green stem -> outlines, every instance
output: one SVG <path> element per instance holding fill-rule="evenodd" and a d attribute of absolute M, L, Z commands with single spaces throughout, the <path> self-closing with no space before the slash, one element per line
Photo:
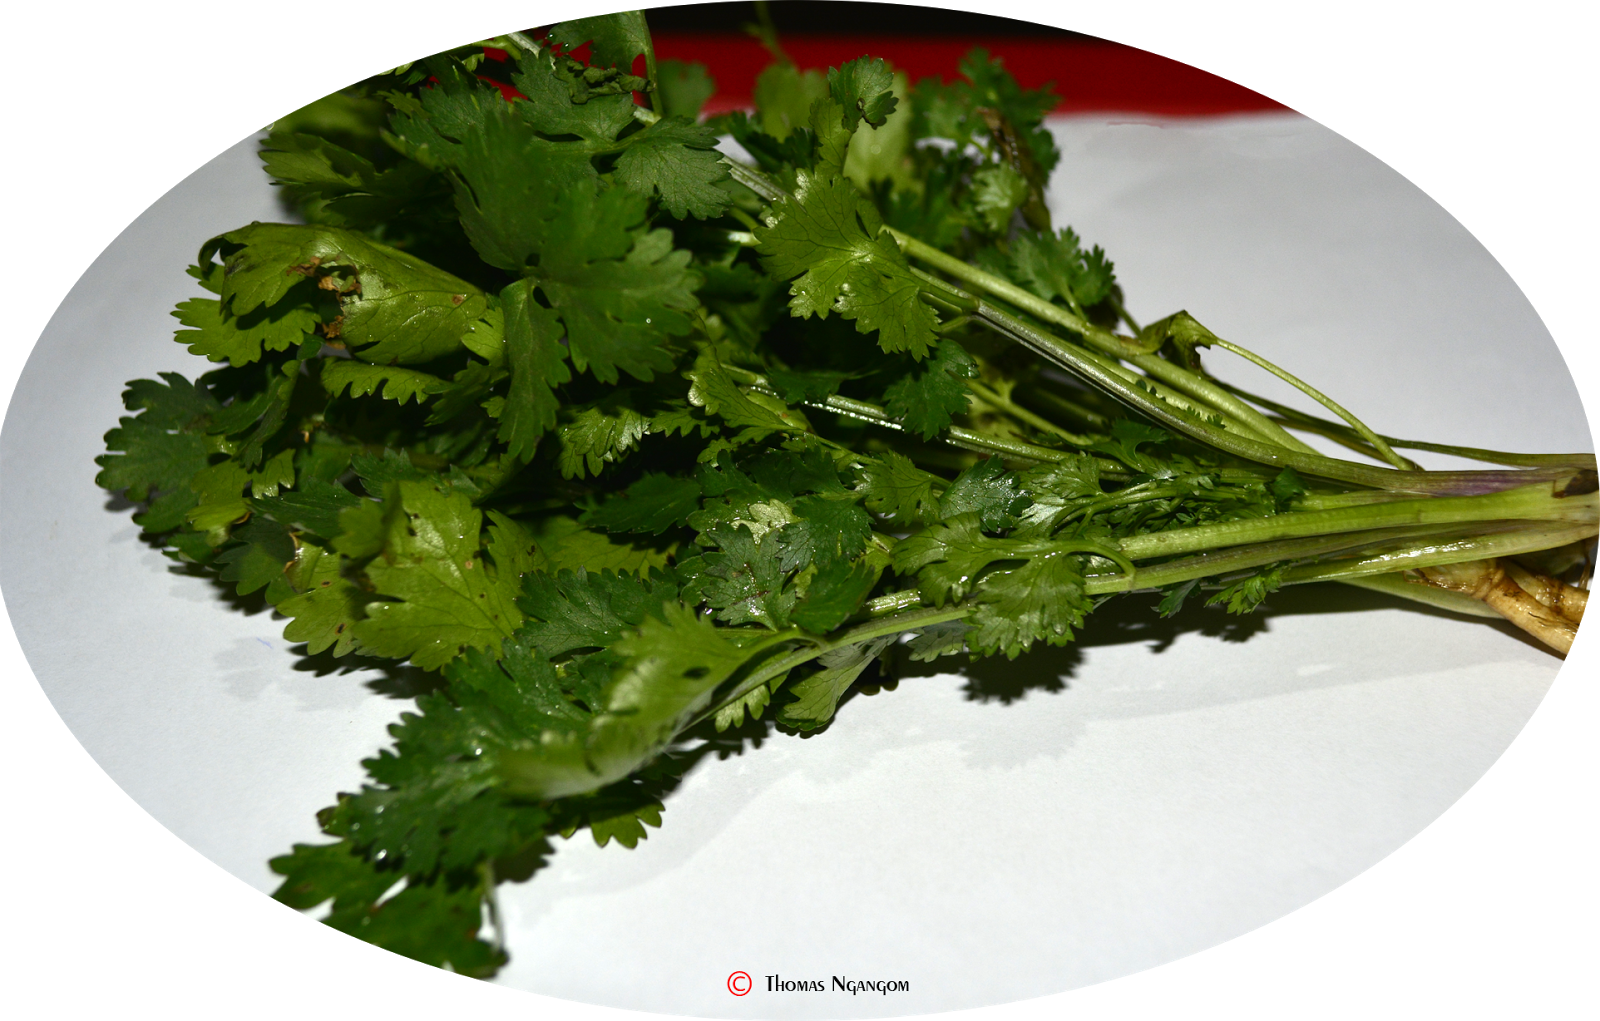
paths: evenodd
<path fill-rule="evenodd" d="M 1524 467 L 1569 466 L 1575 468 L 1596 469 L 1596 459 L 1593 453 L 1529 454 L 1460 446 L 1405 439 L 1379 434 L 1379 438 L 1394 448 L 1435 452 L 1495 464 Z M 1375 449 L 1362 444 L 1353 430 L 1345 426 L 1278 403 L 1251 393 L 1230 384 L 1223 383 L 1231 392 L 1285 419 L 1288 424 L 1324 435 L 1363 451 L 1375 453 Z"/>
<path fill-rule="evenodd" d="M 1477 535 L 1429 544 L 1424 544 L 1353 560 L 1343 560 L 1298 566 L 1285 571 L 1284 584 L 1335 580 L 1493 558 L 1514 556 L 1552 548 L 1595 535 L 1592 527 L 1574 523 L 1562 523 L 1486 535 Z"/>
<path fill-rule="evenodd" d="M 1567 465 L 1509 471 L 1407 471 L 1356 463 L 1317 454 L 1306 454 L 1224 430 L 1189 415 L 1179 413 L 1168 401 L 1155 399 L 1159 391 L 1129 385 L 1117 374 L 1109 371 L 1087 351 L 985 304 L 981 315 L 997 329 L 1112 396 L 1170 428 L 1242 459 L 1360 486 L 1421 494 L 1449 495 L 1494 492 L 1539 482 L 1557 482 L 1573 478 L 1579 471 Z"/>
<path fill-rule="evenodd" d="M 1123 304 L 1116 294 L 1112 294 L 1107 299 L 1111 304 L 1117 316 L 1129 329 L 1134 335 L 1138 335 L 1142 328 L 1131 316 L 1126 310 Z"/>
<path fill-rule="evenodd" d="M 1408 581 L 1400 574 L 1374 574 L 1337 579 L 1340 583 L 1389 595 L 1459 614 L 1498 620 L 1505 620 L 1502 616 L 1484 603 L 1460 593 Z"/>
<path fill-rule="evenodd" d="M 646 68 L 646 77 L 648 84 L 648 95 L 651 110 L 660 115 L 661 101 L 658 80 L 657 62 L 652 39 L 645 13 L 641 9 L 638 13 L 639 21 L 644 24 L 645 30 L 642 34 L 646 41 L 644 53 Z"/>
<path fill-rule="evenodd" d="M 722 162 L 729 168 L 730 176 L 734 181 L 746 187 L 767 202 L 774 202 L 786 196 L 786 192 L 759 171 L 737 160 L 724 156 Z"/>
<path fill-rule="evenodd" d="M 1035 383 L 1026 387 L 1024 392 L 1027 397 L 1043 401 L 1051 406 L 1055 413 L 1062 414 L 1104 433 L 1110 429 L 1110 420 L 1104 416 Z"/>
<path fill-rule="evenodd" d="M 1450 544 L 1493 536 L 1505 537 L 1504 543 L 1516 546 L 1522 553 L 1556 544 L 1573 529 L 1584 527 L 1572 525 L 1533 525 L 1520 521 L 1499 521 L 1469 525 L 1408 526 L 1272 541 L 1208 552 L 1138 569 L 1131 577 L 1120 574 L 1099 574 L 1086 577 L 1086 590 L 1091 596 L 1154 589 L 1196 579 L 1219 578 L 1271 564 L 1339 558 L 1338 563 L 1354 563 L 1356 557 L 1379 564 L 1385 556 L 1403 567 L 1403 558 L 1446 548 Z M 1448 562 L 1479 559 L 1491 555 L 1469 545 L 1456 547 Z"/>
<path fill-rule="evenodd" d="M 1269 372 L 1300 390 L 1342 418 L 1368 442 L 1382 458 L 1400 470 L 1417 470 L 1419 466 L 1413 462 L 1396 454 L 1386 442 L 1353 414 L 1312 386 L 1268 360 L 1242 347 L 1221 338 L 1216 338 L 1211 342 L 1216 346 L 1240 356 Z"/>
<path fill-rule="evenodd" d="M 740 700 L 763 684 L 787 673 L 792 669 L 835 649 L 963 617 L 968 613 L 967 608 L 923 608 L 864 623 L 845 632 L 837 638 L 775 657 L 755 669 L 726 696 L 679 730 L 678 735 L 706 720 L 714 717 L 716 713 Z"/>
<path fill-rule="evenodd" d="M 892 228 L 885 228 L 907 254 L 966 282 L 1041 319 L 1066 327 L 1106 355 L 1130 362 L 1155 379 L 1205 406 L 1201 414 L 1217 414 L 1239 431 L 1263 441 L 1306 452 L 1314 450 L 1214 382 L 1159 357 L 1130 349 L 1131 342 L 1099 329 L 1080 316 L 1040 298 L 1002 278 L 986 272 Z"/>
<path fill-rule="evenodd" d="M 1092 438 L 1070 433 L 1041 416 L 1018 405 L 990 388 L 975 380 L 969 380 L 966 385 L 983 402 L 1042 432 L 1051 433 L 1078 447 L 1085 447 L 1094 442 Z"/>
<path fill-rule="evenodd" d="M 951 426 L 939 435 L 944 441 L 959 448 L 1015 460 L 1039 463 L 1062 463 L 1075 454 L 1040 446 L 1009 438 L 994 436 L 959 427 Z M 822 401 L 802 401 L 803 406 L 830 411 L 897 431 L 905 431 L 881 406 L 834 394 Z M 748 386 L 777 397 L 777 392 L 765 377 L 748 369 L 729 365 L 724 370 L 742 379 Z M 1124 467 L 1116 462 L 1100 461 L 1103 471 L 1118 475 Z"/>
<path fill-rule="evenodd" d="M 1575 522 L 1586 526 L 1592 534 L 1598 516 L 1595 495 L 1564 497 L 1555 495 L 1550 486 L 1537 484 L 1479 496 L 1450 496 L 1396 501 L 1331 510 L 1295 511 L 1260 519 L 1224 522 L 1119 539 L 1119 547 L 1124 554 L 1136 560 L 1279 539 L 1409 525 L 1423 525 L 1513 519 Z"/>
<path fill-rule="evenodd" d="M 735 206 L 730 206 L 726 214 L 737 220 L 752 232 L 761 229 L 762 225 L 753 217 L 744 211 Z"/>

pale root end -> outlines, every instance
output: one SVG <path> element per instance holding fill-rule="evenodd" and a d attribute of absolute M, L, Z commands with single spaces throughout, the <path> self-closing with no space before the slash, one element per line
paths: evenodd
<path fill-rule="evenodd" d="M 1530 571 L 1508 560 L 1496 558 L 1423 568 L 1407 573 L 1408 580 L 1459 593 L 1480 601 L 1506 619 L 1562 654 L 1569 652 L 1587 602 L 1587 592 L 1551 577 Z"/>

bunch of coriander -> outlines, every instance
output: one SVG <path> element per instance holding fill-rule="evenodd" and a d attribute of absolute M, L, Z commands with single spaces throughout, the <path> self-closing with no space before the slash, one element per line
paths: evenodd
<path fill-rule="evenodd" d="M 273 860 L 285 904 L 328 908 L 327 924 L 422 961 L 485 977 L 507 960 L 494 917 L 495 883 L 531 873 L 557 833 L 636 845 L 687 768 L 749 715 L 800 731 L 825 726 L 851 684 L 900 657 L 988 656 L 1068 643 L 1098 603 L 1119 593 L 1150 592 L 1168 615 L 1192 598 L 1247 613 L 1282 584 L 1339 579 L 1463 611 L 1507 617 L 1563 652 L 1581 618 L 1586 580 L 1597 523 L 1595 458 L 1472 450 L 1380 436 L 1321 393 L 1179 313 L 1142 327 L 1127 313 L 1111 260 L 1052 223 L 1043 192 L 1059 156 L 1042 122 L 1055 97 L 1019 87 L 998 62 L 975 50 L 953 84 L 909 82 L 867 56 L 823 73 L 796 69 L 773 37 L 754 112 L 695 121 L 713 87 L 702 67 L 656 61 L 643 14 L 628 12 L 500 38 L 401 67 L 305 108 L 275 125 L 261 156 L 304 223 L 247 225 L 206 242 L 190 272 L 207 295 L 180 304 L 178 340 L 219 366 L 193 381 L 176 374 L 131 383 L 97 481 L 143 505 L 135 520 L 175 556 L 273 604 L 308 653 L 390 658 L 439 675 L 367 768 L 371 781 L 318 816 L 330 840 Z M 1207 374 L 1197 352 L 1210 346 L 1239 353 L 1295 384 L 1330 410 L 1322 419 L 1254 397 Z M 1427 473 L 1396 450 L 1437 450 L 1509 467 Z M 1325 457 L 1284 428 L 1322 433 L 1380 464 Z M 749 162 L 723 157 L 718 136 L 732 136 Z"/>

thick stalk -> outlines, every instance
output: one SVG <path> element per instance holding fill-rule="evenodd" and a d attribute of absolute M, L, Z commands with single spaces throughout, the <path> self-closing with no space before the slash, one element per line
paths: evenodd
<path fill-rule="evenodd" d="M 1312 511 L 1293 511 L 1266 518 L 1212 524 L 1128 537 L 1117 541 L 1122 553 L 1136 560 L 1287 538 L 1411 525 L 1438 525 L 1507 519 L 1570 522 L 1594 532 L 1598 507 L 1594 494 L 1569 497 L 1559 496 L 1549 485 L 1534 485 L 1485 495 L 1404 500 L 1354 507 Z"/>
<path fill-rule="evenodd" d="M 1389 595 L 1459 614 L 1489 619 L 1502 619 L 1500 615 L 1483 603 L 1465 595 L 1410 581 L 1399 573 L 1367 575 L 1337 579 L 1339 583 Z"/>
<path fill-rule="evenodd" d="M 1243 459 L 1360 486 L 1421 494 L 1458 495 L 1490 493 L 1538 482 L 1574 479 L 1582 471 L 1568 466 L 1554 466 L 1508 471 L 1456 471 L 1438 472 L 1406 471 L 1356 463 L 1314 454 L 1307 454 L 1254 440 L 1181 413 L 1143 387 L 1129 386 L 1119 376 L 1106 372 L 1088 352 L 985 303 L 980 314 L 999 331 L 1169 428 Z M 1593 484 L 1578 478 L 1579 486 Z"/>
<path fill-rule="evenodd" d="M 1378 434 L 1378 438 L 1394 448 L 1440 453 L 1495 464 L 1523 467 L 1562 466 L 1595 469 L 1597 463 L 1594 453 L 1581 452 L 1560 454 L 1528 454 L 1404 439 Z M 1232 392 L 1274 413 L 1291 425 L 1327 436 L 1362 452 L 1376 454 L 1376 449 L 1362 442 L 1358 434 L 1348 427 L 1250 393 L 1230 384 L 1222 383 Z"/>
<path fill-rule="evenodd" d="M 891 228 L 886 229 L 906 253 L 1046 321 L 1065 327 L 1108 356 L 1130 362 L 1166 385 L 1205 405 L 1207 412 L 1232 420 L 1237 429 L 1271 443 L 1307 453 L 1313 449 L 1216 383 L 1157 356 L 1130 349 L 1130 342 L 1096 327 L 1070 311 L 1043 300 L 1004 279 L 990 274 Z"/>
<path fill-rule="evenodd" d="M 944 441 L 959 448 L 1014 460 L 1043 464 L 1064 462 L 1075 454 L 1005 437 L 997 437 L 952 425 L 940 435 Z M 896 431 L 904 431 L 902 426 L 878 405 L 837 395 L 833 395 L 821 401 L 801 401 L 804 406 L 829 411 Z M 730 365 L 723 368 L 754 389 L 773 396 L 779 395 L 764 376 L 744 368 Z M 1115 476 L 1123 473 L 1125 467 L 1116 461 L 1096 459 L 1103 474 Z"/>

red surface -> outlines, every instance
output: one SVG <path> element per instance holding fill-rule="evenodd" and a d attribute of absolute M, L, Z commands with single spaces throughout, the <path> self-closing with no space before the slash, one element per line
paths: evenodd
<path fill-rule="evenodd" d="M 1001 59 L 1023 87 L 1036 88 L 1051 81 L 1061 100 L 1056 110 L 1061 113 L 1108 112 L 1177 116 L 1208 116 L 1244 112 L 1283 111 L 1285 106 L 1225 79 L 1148 52 L 1108 42 L 1005 37 L 956 39 L 849 35 L 785 36 L 783 47 L 801 68 L 825 68 L 867 54 L 884 58 L 915 81 L 925 77 L 956 78 L 959 59 L 975 46 L 983 46 Z M 768 52 L 753 38 L 737 34 L 722 35 L 655 33 L 657 58 L 699 62 L 707 66 L 719 89 L 706 108 L 708 114 L 749 107 L 755 76 L 771 61 Z"/>

